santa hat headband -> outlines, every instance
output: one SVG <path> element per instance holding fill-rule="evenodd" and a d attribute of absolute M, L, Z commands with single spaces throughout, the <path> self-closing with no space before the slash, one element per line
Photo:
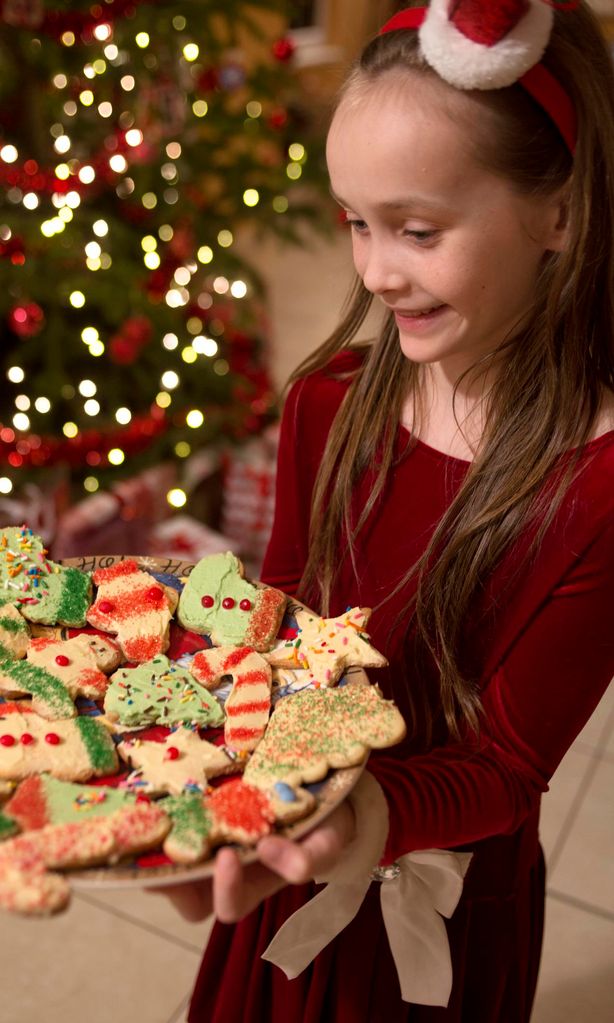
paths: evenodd
<path fill-rule="evenodd" d="M 570 97 L 560 83 L 540 61 L 549 41 L 554 17 L 553 6 L 569 9 L 577 8 L 579 0 L 556 3 L 552 0 L 431 0 L 430 6 L 405 9 L 392 17 L 383 27 L 380 34 L 399 29 L 418 29 L 421 53 L 429 65 L 447 82 L 457 88 L 488 90 L 501 88 L 518 82 L 547 113 L 573 155 L 576 143 L 576 112 Z"/>

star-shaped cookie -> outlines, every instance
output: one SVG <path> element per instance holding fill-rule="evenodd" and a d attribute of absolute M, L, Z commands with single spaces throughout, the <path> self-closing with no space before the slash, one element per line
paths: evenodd
<path fill-rule="evenodd" d="M 178 795 L 185 790 L 194 791 L 206 789 L 208 778 L 241 770 L 243 761 L 230 756 L 220 747 L 201 739 L 196 732 L 181 725 L 161 741 L 130 739 L 119 742 L 118 751 L 123 759 L 139 772 L 129 783 L 129 787 L 149 793 L 169 793 Z"/>
<path fill-rule="evenodd" d="M 264 655 L 273 667 L 308 668 L 316 685 L 329 687 L 336 684 L 346 669 L 352 666 L 359 666 L 364 668 L 383 667 L 388 664 L 388 660 L 372 646 L 365 630 L 372 609 L 356 607 L 335 618 L 322 618 L 304 609 L 298 609 L 295 616 L 299 628 L 296 637 L 281 642 L 269 652 Z"/>

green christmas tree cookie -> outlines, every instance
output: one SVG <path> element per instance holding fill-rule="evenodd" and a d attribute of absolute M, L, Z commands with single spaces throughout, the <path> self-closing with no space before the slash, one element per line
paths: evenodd
<path fill-rule="evenodd" d="M 104 708 L 107 718 L 124 726 L 137 727 L 159 724 L 171 726 L 177 724 L 194 722 L 201 726 L 218 726 L 224 724 L 224 713 L 219 703 L 187 670 L 170 661 L 165 655 L 160 655 L 134 668 L 123 668 L 113 674 L 105 697 Z"/>

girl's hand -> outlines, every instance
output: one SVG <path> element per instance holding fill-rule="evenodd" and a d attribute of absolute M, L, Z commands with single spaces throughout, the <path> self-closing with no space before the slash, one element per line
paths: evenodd
<path fill-rule="evenodd" d="M 221 848 L 216 856 L 213 880 L 158 889 L 170 898 L 185 918 L 192 921 L 202 920 L 212 912 L 222 923 L 234 923 L 246 916 L 264 900 L 289 884 L 302 884 L 331 870 L 342 856 L 344 850 L 354 836 L 355 820 L 352 806 L 346 800 L 327 819 L 300 842 L 295 842 L 277 835 L 268 836 L 260 840 L 257 847 L 259 862 L 243 866 L 236 852 L 229 848 Z"/>

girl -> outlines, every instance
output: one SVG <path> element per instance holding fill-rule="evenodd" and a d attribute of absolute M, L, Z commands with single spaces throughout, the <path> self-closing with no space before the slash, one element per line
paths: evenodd
<path fill-rule="evenodd" d="M 340 328 L 297 373 L 285 407 L 279 461 L 277 513 L 263 578 L 331 616 L 351 605 L 373 606 L 370 630 L 374 644 L 391 664 L 374 679 L 407 719 L 408 735 L 402 745 L 369 758 L 373 819 L 383 793 L 387 815 L 380 866 L 355 917 L 294 980 L 260 957 L 284 921 L 315 894 L 313 880 L 331 869 L 354 880 L 351 858 L 375 826 L 350 799 L 301 844 L 270 836 L 258 845 L 260 864 L 244 870 L 229 848 L 218 853 L 212 899 L 218 917 L 193 995 L 190 1023 L 398 1023 L 527 1023 L 539 964 L 544 898 L 544 866 L 538 840 L 539 798 L 565 752 L 594 709 L 614 670 L 612 599 L 614 592 L 614 79 L 606 46 L 585 3 L 521 4 L 488 2 L 478 23 L 471 22 L 471 4 L 432 1 L 430 7 L 402 11 L 367 48 L 344 89 L 332 121 L 327 148 L 332 188 L 350 225 L 358 282 Z M 379 898 L 410 852 L 428 849 L 472 853 L 460 902 L 446 924 L 454 978 L 446 1004 L 402 991 L 382 917 Z M 348 348 L 374 299 L 384 307 L 383 329 L 372 345 Z M 208 908 L 205 886 L 178 894 L 193 916 Z"/>

